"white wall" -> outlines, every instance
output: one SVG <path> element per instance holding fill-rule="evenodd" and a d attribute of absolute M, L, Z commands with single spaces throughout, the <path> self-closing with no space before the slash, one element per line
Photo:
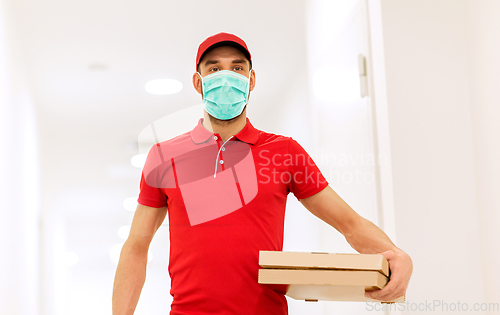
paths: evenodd
<path fill-rule="evenodd" d="M 386 124 L 390 139 L 381 139 L 390 145 L 395 223 L 398 245 L 410 254 L 414 262 L 414 272 L 407 295 L 409 303 L 429 302 L 464 303 L 498 302 L 498 289 L 493 287 L 494 279 L 498 279 L 498 272 L 493 271 L 494 262 L 499 263 L 492 246 L 498 243 L 498 234 L 493 235 L 494 224 L 498 224 L 498 200 L 492 186 L 498 183 L 498 175 L 490 176 L 499 166 L 493 155 L 498 153 L 493 144 L 498 142 L 498 129 L 493 118 L 498 112 L 493 103 L 499 92 L 493 89 L 495 68 L 498 74 L 498 41 L 493 40 L 500 31 L 498 22 L 493 23 L 499 3 L 450 0 L 383 0 L 371 2 L 372 10 L 379 2 L 381 11 L 381 33 L 372 28 L 373 47 L 376 103 L 379 109 L 377 120 L 379 124 Z M 436 307 L 434 310 L 444 314 L 453 312 Z"/>
<path fill-rule="evenodd" d="M 29 91 L 25 78 L 22 49 L 18 40 L 15 21 L 11 17 L 8 1 L 0 1 L 0 187 L 0 251 L 1 255 L 0 264 L 0 314 L 14 314 L 23 315 L 36 314 L 38 306 L 38 205 L 39 197 L 36 137 L 33 107 L 30 101 Z"/>
<path fill-rule="evenodd" d="M 500 129 L 500 82 L 499 78 L 500 70 L 500 40 L 498 34 L 500 34 L 500 20 L 498 16 L 500 9 L 500 2 L 495 0 L 467 0 L 466 4 L 467 20 L 467 43 L 469 50 L 469 62 L 470 106 L 472 117 L 472 123 L 475 175 L 477 195 L 477 205 L 479 221 L 482 258 L 482 266 L 486 301 L 495 301 L 500 303 L 500 289 L 498 285 L 500 281 L 500 273 L 498 269 L 500 262 L 500 254 L 497 249 L 500 242 L 500 234 L 498 230 L 500 222 Z"/>

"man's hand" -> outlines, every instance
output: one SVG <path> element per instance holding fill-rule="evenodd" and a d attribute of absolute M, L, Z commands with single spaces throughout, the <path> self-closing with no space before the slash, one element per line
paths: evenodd
<path fill-rule="evenodd" d="M 382 289 L 365 293 L 366 297 L 376 300 L 385 301 L 391 301 L 406 294 L 406 292 L 413 268 L 412 259 L 404 252 L 400 248 L 396 248 L 380 253 L 385 257 L 389 263 L 390 269 L 390 280 L 386 286 Z"/>
<path fill-rule="evenodd" d="M 370 292 L 365 296 L 375 300 L 390 301 L 400 297 L 405 294 L 413 269 L 411 258 L 404 252 L 396 246 L 382 230 L 374 224 L 361 216 L 354 211 L 332 188 L 328 186 L 317 194 L 301 200 L 302 204 L 313 214 L 333 227 L 343 234 L 349 244 L 358 252 L 364 254 L 376 254 L 380 253 L 389 261 L 391 273 L 390 280 L 383 289 Z"/>
<path fill-rule="evenodd" d="M 135 212 L 128 238 L 122 248 L 119 261 L 116 272 L 113 289 L 112 304 L 112 315 L 129 315 L 133 314 L 137 305 L 146 276 L 147 256 L 150 244 L 156 232 L 166 217 L 167 211 L 167 207 L 159 208 L 155 208 L 149 207 L 139 204 Z"/>

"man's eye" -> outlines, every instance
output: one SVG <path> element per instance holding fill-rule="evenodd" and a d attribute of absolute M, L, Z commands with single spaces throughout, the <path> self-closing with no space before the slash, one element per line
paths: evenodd
<path fill-rule="evenodd" d="M 208 71 L 214 72 L 220 70 L 216 67 L 213 68 Z"/>
<path fill-rule="evenodd" d="M 240 66 L 237 66 L 233 69 L 239 71 L 244 69 Z"/>

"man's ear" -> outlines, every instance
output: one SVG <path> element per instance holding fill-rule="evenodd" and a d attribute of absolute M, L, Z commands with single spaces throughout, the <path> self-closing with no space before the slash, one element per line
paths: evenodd
<path fill-rule="evenodd" d="M 196 91 L 201 95 L 202 93 L 202 81 L 200 75 L 196 72 L 195 72 L 192 79 L 193 85 Z"/>
<path fill-rule="evenodd" d="M 250 76 L 250 86 L 249 91 L 252 91 L 254 89 L 256 80 L 255 71 L 252 69 Z"/>

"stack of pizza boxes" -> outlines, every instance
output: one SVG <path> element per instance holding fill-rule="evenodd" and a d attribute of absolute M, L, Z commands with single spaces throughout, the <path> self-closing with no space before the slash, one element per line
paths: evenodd
<path fill-rule="evenodd" d="M 383 288 L 389 282 L 389 262 L 380 254 L 348 254 L 289 252 L 275 251 L 259 251 L 259 265 L 264 269 L 259 269 L 258 282 L 262 284 L 280 284 L 289 285 L 286 295 L 297 300 L 314 301 L 324 300 L 329 301 L 356 301 L 363 302 L 376 300 L 365 297 L 365 291 L 371 291 Z M 403 296 L 391 301 L 379 301 L 385 303 L 397 303 L 405 300 Z"/>

